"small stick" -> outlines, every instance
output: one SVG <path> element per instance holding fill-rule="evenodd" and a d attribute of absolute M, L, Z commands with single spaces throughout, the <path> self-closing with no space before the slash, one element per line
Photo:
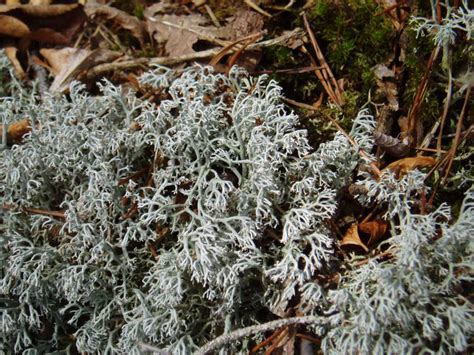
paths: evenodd
<path fill-rule="evenodd" d="M 266 11 L 262 9 L 251 0 L 244 0 L 245 4 L 246 4 L 257 12 L 267 17 L 271 18 L 273 16 L 267 12 Z"/>
<path fill-rule="evenodd" d="M 255 346 L 250 350 L 249 355 L 251 355 L 258 352 L 260 349 L 266 346 L 270 343 L 283 332 L 285 328 L 282 328 L 278 329 L 267 338 L 263 341 Z"/>
<path fill-rule="evenodd" d="M 206 10 L 213 23 L 216 27 L 220 27 L 221 26 L 216 16 L 211 8 L 208 4 L 205 4 L 204 7 Z"/>
<path fill-rule="evenodd" d="M 289 334 L 289 332 L 288 327 L 285 327 L 281 333 L 272 341 L 272 345 L 265 351 L 264 355 L 271 355 L 280 344 Z M 289 340 L 287 340 L 281 345 L 283 346 Z"/>
<path fill-rule="evenodd" d="M 320 69 L 321 69 L 321 67 L 315 66 L 308 66 L 310 67 L 305 67 L 293 69 L 287 69 L 267 70 L 255 71 L 251 72 L 252 75 L 271 74 L 279 73 L 290 74 L 301 74 L 314 71 Z"/>
<path fill-rule="evenodd" d="M 100 64 L 90 69 L 87 73 L 87 78 L 92 78 L 114 70 L 119 70 L 130 69 L 142 66 L 146 68 L 148 66 L 152 64 L 167 65 L 172 65 L 190 61 L 212 57 L 218 54 L 223 49 L 219 48 L 213 48 L 211 49 L 197 52 L 176 57 L 165 57 L 143 58 L 139 58 L 118 62 Z M 304 33 L 301 29 L 298 28 L 275 38 L 249 45 L 248 49 L 262 48 L 284 43 L 290 39 L 296 37 L 302 37 Z M 236 48 L 231 48 L 228 53 L 236 51 Z"/>
<path fill-rule="evenodd" d="M 460 115 L 458 119 L 456 130 L 456 134 L 453 140 L 452 146 L 448 154 L 449 158 L 447 166 L 443 180 L 443 184 L 445 183 L 449 175 L 456 153 L 457 149 L 459 145 L 462 127 L 463 120 L 469 100 L 470 93 L 472 88 L 469 88 L 466 93 L 464 103 Z"/>
<path fill-rule="evenodd" d="M 304 325 L 313 323 L 326 324 L 328 320 L 323 317 L 311 316 L 305 316 L 303 317 L 296 317 L 281 319 L 239 329 L 227 334 L 222 335 L 216 338 L 197 350 L 195 355 L 203 355 L 208 354 L 215 350 L 220 348 L 226 344 L 233 342 L 256 333 L 264 332 L 273 329 L 297 324 Z"/>
<path fill-rule="evenodd" d="M 303 13 L 303 18 L 306 29 L 310 37 L 312 45 L 317 57 L 321 64 L 324 69 L 321 71 L 326 81 L 331 82 L 334 87 L 337 102 L 334 102 L 340 106 L 343 104 L 342 92 L 337 81 L 336 80 L 329 66 L 326 61 L 322 52 L 319 46 L 315 36 L 309 24 L 307 17 L 305 13 Z"/>
<path fill-rule="evenodd" d="M 408 116 L 408 126 L 407 135 L 412 138 L 412 141 L 410 142 L 411 146 L 416 145 L 416 136 L 415 132 L 416 128 L 417 115 L 421 106 L 427 90 L 428 84 L 428 79 L 432 70 L 433 65 L 440 51 L 440 47 L 438 45 L 432 52 L 429 59 L 428 64 L 420 84 L 415 95 L 413 105 L 410 110 Z"/>
<path fill-rule="evenodd" d="M 244 43 L 242 47 L 233 54 L 229 59 L 226 70 L 226 75 L 228 76 L 230 71 L 232 67 L 236 62 L 241 55 L 247 48 L 250 44 L 255 42 L 260 38 L 258 37 L 253 37 L 255 38 L 251 39 L 245 43 Z"/>
<path fill-rule="evenodd" d="M 51 211 L 42 209 L 32 208 L 24 207 L 26 208 L 22 208 L 22 211 L 27 212 L 32 214 L 50 216 L 65 219 L 65 212 L 63 211 Z M 15 206 L 11 204 L 3 204 L 1 207 L 6 210 L 10 210 L 15 208 Z"/>

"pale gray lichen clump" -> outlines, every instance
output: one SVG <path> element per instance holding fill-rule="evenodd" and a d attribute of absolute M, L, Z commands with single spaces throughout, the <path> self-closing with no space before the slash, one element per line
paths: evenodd
<path fill-rule="evenodd" d="M 389 243 L 398 257 L 388 263 L 371 263 L 347 273 L 337 289 L 327 293 L 315 280 L 315 276 L 333 265 L 336 238 L 324 223 L 337 211 L 337 193 L 350 182 L 354 171 L 361 161 L 356 148 L 340 133 L 313 152 L 295 114 L 282 106 L 280 86 L 264 77 L 252 78 L 235 67 L 228 77 L 199 66 L 176 72 L 160 67 L 141 76 L 140 83 L 161 97 L 158 104 L 138 98 L 136 94 L 104 80 L 99 97 L 89 95 L 79 83 L 72 84 L 69 96 L 37 96 L 34 87 L 28 89 L 13 80 L 7 90 L 15 96 L 0 98 L 0 113 L 4 126 L 27 117 L 33 128 L 20 145 L 6 146 L 0 152 L 0 203 L 9 209 L 1 209 L 0 252 L 0 349 L 7 353 L 40 353 L 77 350 L 87 353 L 138 353 L 142 342 L 178 353 L 189 353 L 222 333 L 264 321 L 261 314 L 283 314 L 290 300 L 299 292 L 301 308 L 308 314 L 328 316 L 329 323 L 311 328 L 325 337 L 323 345 L 327 352 L 361 353 L 415 351 L 437 343 L 439 353 L 465 349 L 472 326 L 471 304 L 456 291 L 467 275 L 457 270 L 468 267 L 472 245 L 468 237 L 474 233 L 472 192 L 467 199 L 459 221 L 451 226 L 446 223 L 449 214 L 445 206 L 428 216 L 411 215 L 409 199 L 419 177 L 416 172 L 399 181 L 389 174 L 378 183 L 367 175 L 359 181 L 374 192 L 362 202 L 370 203 L 370 199 L 388 204 L 393 236 Z M 371 151 L 374 119 L 367 111 L 360 111 L 351 134 L 360 149 Z M 229 353 L 246 350 L 246 343 L 228 344 Z M 64 218 L 48 214 L 30 213 L 34 211 L 64 211 Z M 3 58 L 2 73 L 8 71 Z M 432 241 L 437 232 L 444 236 Z"/>

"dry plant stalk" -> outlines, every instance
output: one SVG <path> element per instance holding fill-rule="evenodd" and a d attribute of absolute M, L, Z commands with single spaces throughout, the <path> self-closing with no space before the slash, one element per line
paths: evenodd
<path fill-rule="evenodd" d="M 307 53 L 314 65 L 322 68 L 317 70 L 316 69 L 315 73 L 330 98 L 336 105 L 340 106 L 344 105 L 343 92 L 333 74 L 319 46 L 313 31 L 312 30 L 307 19 L 306 14 L 303 14 L 303 18 L 306 30 L 310 37 L 312 45 L 319 63 L 308 53 Z"/>

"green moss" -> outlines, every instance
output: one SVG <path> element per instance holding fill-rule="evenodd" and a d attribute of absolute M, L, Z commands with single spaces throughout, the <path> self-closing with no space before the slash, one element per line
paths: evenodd
<path fill-rule="evenodd" d="M 293 64 L 295 61 L 292 50 L 286 47 L 282 46 L 271 46 L 273 47 L 268 47 L 264 49 L 263 56 L 263 60 L 267 61 L 271 61 L 273 65 L 276 69 L 287 68 L 287 66 Z"/>
<path fill-rule="evenodd" d="M 391 51 L 390 47 L 392 38 L 393 27 L 386 17 L 377 15 L 381 10 L 375 0 L 352 0 L 341 2 L 337 2 L 329 0 L 318 0 L 312 9 L 308 13 L 308 18 L 326 58 L 332 70 L 338 78 L 343 77 L 351 81 L 350 86 L 363 92 L 367 92 L 375 84 L 372 72 L 373 66 L 386 60 Z"/>

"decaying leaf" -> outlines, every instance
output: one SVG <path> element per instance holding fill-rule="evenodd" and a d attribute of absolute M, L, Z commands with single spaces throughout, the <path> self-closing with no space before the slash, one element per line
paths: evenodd
<path fill-rule="evenodd" d="M 406 144 L 398 139 L 385 134 L 378 132 L 374 132 L 374 138 L 376 145 L 377 145 L 389 154 L 395 157 L 400 157 L 405 156 L 410 152 L 410 147 Z"/>
<path fill-rule="evenodd" d="M 7 144 L 20 144 L 24 135 L 31 131 L 30 121 L 27 119 L 23 119 L 13 123 L 8 126 L 7 131 Z M 0 138 L 3 134 L 3 127 L 4 126 L 0 125 Z"/>
<path fill-rule="evenodd" d="M 43 57 L 47 60 L 51 67 L 55 76 L 56 76 L 49 90 L 55 93 L 62 93 L 68 90 L 70 82 L 76 78 L 82 72 L 98 64 L 111 61 L 117 59 L 121 54 L 117 52 L 102 49 L 98 49 L 91 51 L 86 49 L 70 48 L 63 48 L 61 49 L 41 49 L 40 52 Z"/>
<path fill-rule="evenodd" d="M 86 18 L 82 5 L 77 4 L 41 5 L 28 5 L 15 4 L 11 5 L 0 5 L 0 34 L 6 36 L 36 41 L 44 43 L 59 44 L 63 45 L 69 43 L 72 37 L 84 22 Z"/>
<path fill-rule="evenodd" d="M 130 15 L 124 11 L 111 7 L 107 5 L 86 5 L 85 10 L 86 14 L 90 17 L 102 17 L 113 22 L 117 25 L 131 32 L 132 34 L 140 43 L 142 45 L 145 39 L 146 35 L 146 28 L 144 23 L 136 17 Z"/>
<path fill-rule="evenodd" d="M 148 29 L 150 33 L 158 43 L 166 42 L 165 49 L 169 56 L 179 56 L 194 53 L 193 45 L 200 39 L 207 40 L 217 39 L 222 33 L 219 34 L 219 30 L 213 26 L 207 24 L 207 19 L 203 16 L 199 14 L 194 14 L 186 16 L 168 15 L 152 16 L 147 18 Z"/>
<path fill-rule="evenodd" d="M 417 168 L 431 167 L 435 165 L 436 159 L 426 156 L 420 156 L 416 157 L 413 157 L 401 159 L 391 163 L 383 170 L 390 170 L 394 172 L 399 178 L 404 175 L 408 172 Z"/>
<path fill-rule="evenodd" d="M 365 222 L 359 223 L 358 229 L 363 233 L 369 235 L 369 240 L 367 244 L 372 245 L 381 239 L 386 233 L 389 227 L 388 222 L 383 220 L 377 219 L 376 220 Z"/>
<path fill-rule="evenodd" d="M 394 71 L 390 69 L 386 66 L 381 64 L 375 66 L 374 71 L 378 88 L 377 91 L 379 93 L 387 99 L 390 109 L 394 111 L 398 111 L 399 107 L 398 94 L 398 89 L 397 85 L 393 80 L 395 79 L 395 75 Z"/>
<path fill-rule="evenodd" d="M 368 247 L 364 244 L 360 238 L 358 231 L 358 227 L 357 224 L 352 224 L 349 228 L 345 234 L 341 242 L 340 243 L 341 246 L 354 246 L 362 248 L 365 252 L 369 251 Z"/>
<path fill-rule="evenodd" d="M 0 15 L 0 35 L 5 35 L 17 38 L 27 37 L 30 33 L 30 30 L 27 25 L 18 19 L 14 17 L 5 15 Z"/>
<path fill-rule="evenodd" d="M 18 48 L 14 47 L 6 47 L 4 48 L 5 54 L 10 61 L 13 67 L 18 78 L 23 79 L 27 76 L 26 75 L 17 57 Z"/>
<path fill-rule="evenodd" d="M 262 31 L 264 25 L 264 21 L 262 15 L 250 10 L 241 10 L 236 13 L 230 20 L 228 24 L 225 28 L 226 39 L 233 41 L 251 34 L 257 33 Z"/>

